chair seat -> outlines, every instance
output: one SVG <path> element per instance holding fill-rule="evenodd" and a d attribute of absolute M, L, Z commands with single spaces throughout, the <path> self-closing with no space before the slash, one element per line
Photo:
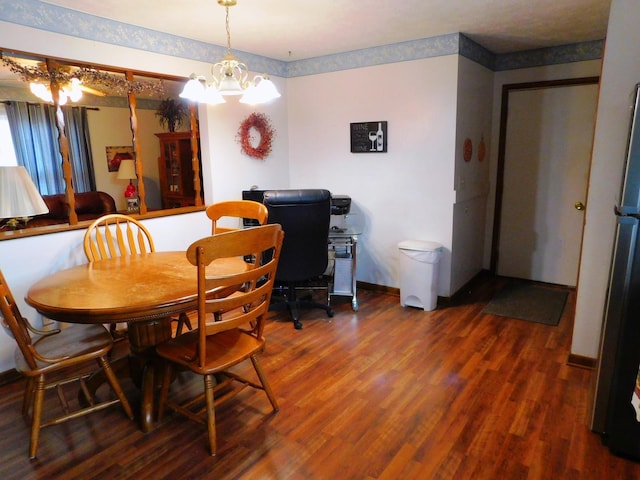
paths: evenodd
<path fill-rule="evenodd" d="M 32 370 L 27 364 L 19 348 L 15 352 L 16 370 L 28 376 L 33 376 L 53 370 L 59 370 L 68 366 L 76 364 L 81 360 L 103 357 L 110 349 L 113 342 L 111 335 L 102 325 L 90 325 L 74 324 L 63 329 L 58 333 L 45 336 L 34 339 L 33 344 L 39 355 L 47 358 L 58 359 L 65 357 L 70 357 L 69 359 L 54 363 L 48 363 L 36 359 L 37 370 Z"/>
<path fill-rule="evenodd" d="M 221 372 L 261 351 L 264 347 L 264 341 L 246 333 L 239 329 L 228 330 L 206 337 L 206 357 L 202 368 L 192 360 L 195 356 L 199 335 L 198 330 L 196 329 L 162 343 L 156 347 L 157 353 L 162 357 L 187 367 L 196 373 L 203 375 Z"/>

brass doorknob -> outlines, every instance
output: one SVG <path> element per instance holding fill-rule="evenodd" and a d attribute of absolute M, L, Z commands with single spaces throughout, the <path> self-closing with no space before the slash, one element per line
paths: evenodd
<path fill-rule="evenodd" d="M 574 208 L 579 211 L 581 211 L 585 209 L 585 205 L 581 202 L 579 201 L 574 204 Z"/>

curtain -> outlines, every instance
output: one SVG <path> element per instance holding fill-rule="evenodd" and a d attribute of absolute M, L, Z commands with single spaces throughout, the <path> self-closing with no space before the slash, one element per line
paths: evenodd
<path fill-rule="evenodd" d="M 87 108 L 83 107 L 63 107 L 64 120 L 67 131 L 69 146 L 69 154 L 72 167 L 73 177 L 73 184 L 77 192 L 95 191 L 96 187 L 95 176 L 88 122 Z"/>
<path fill-rule="evenodd" d="M 59 149 L 55 107 L 49 105 L 20 102 L 7 102 L 6 107 L 9 124 L 14 142 L 18 164 L 25 167 L 42 195 L 64 193 L 66 185 L 63 176 L 62 161 Z M 95 179 L 87 118 L 87 109 L 83 107 L 66 107 L 62 107 L 67 137 L 69 141 L 69 158 L 73 173 L 72 183 L 76 192 L 95 191 Z"/>

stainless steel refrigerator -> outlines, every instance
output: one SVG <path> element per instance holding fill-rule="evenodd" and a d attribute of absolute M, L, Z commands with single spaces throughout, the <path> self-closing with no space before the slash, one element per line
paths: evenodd
<path fill-rule="evenodd" d="M 640 157 L 640 101 L 638 84 L 635 89 L 632 105 L 632 111 L 626 156 L 626 163 L 619 204 L 611 210 L 617 221 L 615 247 L 611 265 L 608 291 L 598 364 L 595 378 L 591 428 L 595 432 L 600 433 L 604 442 L 614 454 L 640 459 L 640 408 L 638 404 L 640 390 L 635 391 L 640 363 Z"/>

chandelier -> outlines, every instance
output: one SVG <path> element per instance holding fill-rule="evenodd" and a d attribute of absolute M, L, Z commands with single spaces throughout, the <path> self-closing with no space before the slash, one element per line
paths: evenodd
<path fill-rule="evenodd" d="M 225 7 L 226 15 L 225 21 L 227 37 L 227 52 L 223 60 L 213 65 L 211 71 L 213 78 L 211 82 L 207 82 L 206 77 L 194 74 L 191 75 L 182 92 L 179 96 L 186 99 L 212 105 L 225 103 L 223 96 L 232 95 L 242 95 L 240 102 L 253 105 L 267 102 L 281 96 L 273 83 L 267 75 L 256 75 L 252 81 L 248 81 L 248 66 L 236 60 L 231 51 L 231 39 L 229 23 L 229 7 L 236 5 L 237 0 L 218 0 L 218 4 Z"/>
<path fill-rule="evenodd" d="M 77 78 L 73 77 L 69 83 L 60 87 L 59 92 L 59 105 L 65 105 L 68 99 L 74 102 L 79 101 L 82 97 L 81 81 Z M 44 101 L 49 103 L 53 103 L 53 98 L 50 85 L 37 82 L 30 82 L 30 91 L 39 98 Z"/>

